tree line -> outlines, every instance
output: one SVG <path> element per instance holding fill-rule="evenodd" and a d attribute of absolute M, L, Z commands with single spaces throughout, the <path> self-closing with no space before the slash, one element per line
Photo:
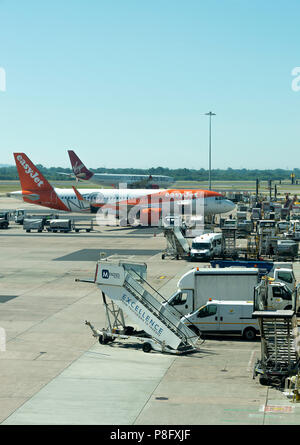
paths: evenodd
<path fill-rule="evenodd" d="M 246 180 L 252 181 L 257 179 L 262 180 L 286 180 L 291 179 L 291 174 L 294 174 L 294 179 L 300 179 L 300 169 L 296 168 L 292 170 L 278 169 L 258 170 L 260 169 L 236 169 L 229 168 L 225 169 L 213 169 L 211 173 L 213 180 L 236 181 Z M 133 174 L 164 175 L 173 177 L 177 181 L 208 181 L 208 170 L 204 169 L 189 169 L 185 168 L 171 169 L 163 167 L 155 167 L 148 169 L 122 168 L 118 169 L 111 169 L 105 168 L 91 169 L 94 173 Z M 53 167 L 48 168 L 38 163 L 37 167 L 48 180 L 72 180 L 74 178 L 59 174 L 59 172 L 72 174 L 71 168 Z M 12 166 L 9 167 L 0 167 L 0 180 L 17 180 L 19 179 L 16 167 Z"/>

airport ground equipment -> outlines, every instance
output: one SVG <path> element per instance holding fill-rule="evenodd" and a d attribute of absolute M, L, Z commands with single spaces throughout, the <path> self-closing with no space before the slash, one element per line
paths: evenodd
<path fill-rule="evenodd" d="M 277 259 L 281 259 L 285 258 L 287 259 L 294 260 L 298 255 L 298 247 L 299 249 L 298 241 L 286 239 L 281 239 L 283 240 L 277 240 L 277 243 L 275 251 L 275 255 Z"/>
<path fill-rule="evenodd" d="M 257 245 L 257 251 L 259 256 L 265 255 L 269 255 L 274 254 L 277 244 L 278 239 L 277 234 L 276 221 L 268 219 L 269 220 L 259 220 L 256 225 L 257 235 L 256 239 Z"/>
<path fill-rule="evenodd" d="M 293 293 L 292 303 L 290 309 L 280 310 L 270 310 L 266 298 L 269 285 L 267 279 L 261 287 L 260 292 L 255 292 L 253 317 L 258 320 L 261 339 L 261 358 L 255 364 L 253 371 L 253 378 L 259 375 L 259 380 L 262 385 L 273 385 L 283 387 L 286 379 L 298 373 L 299 369 L 299 336 L 296 313 L 299 290 L 296 288 Z"/>
<path fill-rule="evenodd" d="M 177 259 L 181 258 L 185 258 L 189 257 L 190 253 L 190 247 L 188 242 L 184 236 L 181 227 L 177 226 L 172 227 L 163 227 L 163 234 L 166 239 L 167 243 L 167 247 L 162 253 L 162 258 L 163 260 L 166 256 L 170 256 Z"/>
<path fill-rule="evenodd" d="M 287 221 L 278 221 L 276 227 L 277 225 L 277 230 L 279 234 L 284 233 L 288 231 L 290 223 Z"/>
<path fill-rule="evenodd" d="M 24 219 L 39 219 L 43 218 L 45 222 L 45 225 L 47 225 L 50 219 L 58 219 L 58 215 L 53 214 L 41 214 L 43 213 L 37 214 L 33 214 L 23 209 L 17 209 L 14 213 L 14 220 L 16 224 L 18 224 L 23 225 Z"/>
<path fill-rule="evenodd" d="M 275 281 L 280 282 L 286 284 L 292 291 L 297 284 L 293 269 L 293 263 L 285 261 L 282 262 L 278 261 L 266 261 L 244 260 L 237 260 L 233 261 L 227 260 L 213 260 L 209 262 L 213 268 L 220 267 L 218 268 L 235 267 L 256 268 L 258 272 L 259 279 L 266 275 L 267 275 Z"/>
<path fill-rule="evenodd" d="M 232 267 L 222 268 L 202 268 L 196 267 L 184 274 L 179 280 L 177 284 L 177 290 L 168 300 L 166 304 L 173 310 L 182 314 L 182 316 L 193 312 L 206 304 L 209 298 L 224 301 L 253 301 L 253 295 L 255 286 L 259 283 L 259 272 L 257 268 Z"/>
<path fill-rule="evenodd" d="M 49 226 L 47 227 L 47 231 L 50 232 L 56 233 L 57 232 L 61 232 L 66 233 L 72 231 L 73 226 L 72 223 L 71 219 L 53 219 L 49 220 Z"/>
<path fill-rule="evenodd" d="M 80 223 L 74 222 L 73 225 L 73 230 L 77 233 L 83 230 L 87 232 L 90 232 L 94 230 L 93 220 L 92 219 L 89 225 L 88 225 Z"/>
<path fill-rule="evenodd" d="M 193 260 L 199 261 L 204 260 L 206 261 L 212 258 L 217 257 L 221 257 L 223 253 L 222 233 L 206 233 L 196 237 L 192 241 L 190 252 L 190 261 L 195 261 Z"/>
<path fill-rule="evenodd" d="M 249 234 L 253 231 L 254 227 L 253 222 L 254 221 L 245 219 L 246 220 L 242 220 L 238 221 L 237 228 L 238 234 Z"/>
<path fill-rule="evenodd" d="M 15 223 L 20 224 L 22 225 L 25 217 L 25 210 L 23 209 L 17 209 L 15 212 L 15 217 L 14 215 Z"/>
<path fill-rule="evenodd" d="M 284 237 L 287 239 L 291 239 L 297 241 L 299 241 L 300 239 L 300 221 L 298 220 L 292 220 L 294 221 L 290 221 L 290 225 L 287 232 L 284 233 Z"/>
<path fill-rule="evenodd" d="M 0 229 L 7 229 L 9 225 L 9 212 L 1 212 L 0 215 Z"/>
<path fill-rule="evenodd" d="M 225 224 L 224 225 L 221 230 L 222 230 L 222 237 L 223 235 L 222 244 L 223 257 L 235 258 L 238 256 L 236 247 L 237 229 L 238 228 L 234 227 L 228 228 L 229 224 L 228 223 L 227 228 Z"/>
<path fill-rule="evenodd" d="M 23 223 L 23 229 L 26 230 L 27 233 L 30 233 L 32 229 L 33 230 L 38 230 L 36 231 L 40 233 L 43 231 L 45 224 L 45 219 L 43 218 L 35 218 L 37 219 L 29 218 L 24 218 Z"/>
<path fill-rule="evenodd" d="M 259 328 L 257 320 L 252 318 L 253 308 L 253 301 L 222 301 L 211 299 L 206 304 L 192 313 L 187 315 L 183 321 L 183 322 L 189 326 L 189 322 L 191 322 L 198 328 L 202 335 L 209 334 L 236 334 L 241 335 L 248 340 L 254 340 L 256 336 L 259 332 Z"/>
<path fill-rule="evenodd" d="M 261 208 L 252 208 L 251 219 L 254 220 L 260 220 L 261 218 Z"/>
<path fill-rule="evenodd" d="M 175 315 L 161 303 L 165 299 L 146 280 L 146 264 L 104 261 L 98 261 L 94 281 L 101 291 L 106 312 L 106 327 L 100 330 L 96 329 L 86 320 L 86 324 L 92 329 L 94 337 L 99 337 L 100 343 L 107 343 L 117 338 L 142 342 L 144 353 L 152 350 L 179 354 L 194 351 L 199 337 L 181 321 L 181 314 Z M 138 330 L 125 324 L 125 314 L 136 325 L 142 330 Z M 107 296 L 111 300 L 111 304 L 107 300 Z"/>

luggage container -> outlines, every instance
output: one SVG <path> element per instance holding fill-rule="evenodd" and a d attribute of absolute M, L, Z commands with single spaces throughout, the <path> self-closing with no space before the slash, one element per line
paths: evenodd
<path fill-rule="evenodd" d="M 53 219 L 49 221 L 49 225 L 47 228 L 48 232 L 52 232 L 55 233 L 59 232 L 63 233 L 67 233 L 71 231 L 72 231 L 73 227 L 71 219 Z"/>
<path fill-rule="evenodd" d="M 44 218 L 34 219 L 29 218 L 25 218 L 23 221 L 23 229 L 26 230 L 27 233 L 30 233 L 32 229 L 33 230 L 38 230 L 36 231 L 40 233 L 42 232 L 44 228 L 45 222 Z"/>

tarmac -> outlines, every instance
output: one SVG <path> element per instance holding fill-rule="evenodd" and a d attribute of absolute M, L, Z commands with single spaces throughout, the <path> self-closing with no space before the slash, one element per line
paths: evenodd
<path fill-rule="evenodd" d="M 254 362 L 260 357 L 260 339 L 246 341 L 237 336 L 208 337 L 193 354 L 176 356 L 152 351 L 146 355 L 140 345 L 127 340 L 100 345 L 84 322 L 88 319 L 97 329 L 105 326 L 105 315 L 100 293 L 95 284 L 74 281 L 77 279 L 94 279 L 97 255 L 103 252 L 111 258 L 120 258 L 147 263 L 147 280 L 167 298 L 175 292 L 178 280 L 187 270 L 199 264 L 168 258 L 162 260 L 161 253 L 166 247 L 166 241 L 160 231 L 99 226 L 92 233 L 26 233 L 21 226 L 11 223 L 9 229 L 0 231 L 1 253 L 2 257 L 0 275 L 0 326 L 6 332 L 6 350 L 0 353 L 0 424 L 5 425 L 236 425 L 296 425 L 300 423 L 300 406 L 280 390 L 259 384 L 258 378 L 253 379 Z M 27 208 L 11 198 L 0 197 L 0 209 Z M 295 278 L 300 279 L 300 264 L 294 263 Z M 36 213 L 36 205 L 29 208 Z"/>

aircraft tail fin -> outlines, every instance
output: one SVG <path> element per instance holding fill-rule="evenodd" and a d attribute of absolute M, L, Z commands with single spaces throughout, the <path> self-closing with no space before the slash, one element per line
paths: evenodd
<path fill-rule="evenodd" d="M 51 185 L 37 168 L 30 160 L 25 153 L 14 153 L 14 157 L 19 177 L 22 190 L 37 191 L 51 191 L 54 189 Z"/>
<path fill-rule="evenodd" d="M 68 152 L 72 168 L 73 171 L 77 179 L 82 180 L 89 180 L 93 175 L 93 173 L 89 170 L 86 167 L 79 158 L 73 150 L 68 150 Z"/>

